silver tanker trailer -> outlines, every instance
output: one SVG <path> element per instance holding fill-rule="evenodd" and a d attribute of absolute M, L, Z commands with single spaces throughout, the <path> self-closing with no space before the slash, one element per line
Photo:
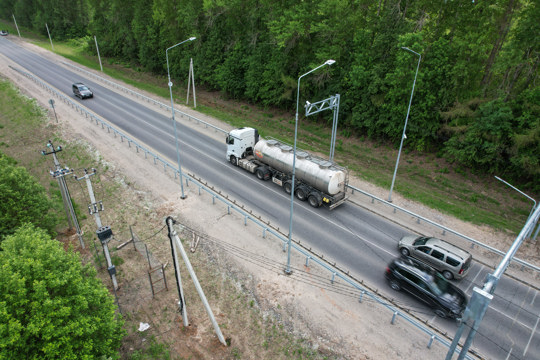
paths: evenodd
<path fill-rule="evenodd" d="M 286 144 L 275 139 L 264 139 L 260 138 L 256 129 L 247 127 L 231 130 L 226 138 L 227 148 L 227 160 L 233 164 L 255 174 L 260 180 L 270 180 L 282 187 L 290 195 L 292 187 L 292 172 L 294 155 L 292 146 Z M 348 182 L 348 170 L 334 163 L 314 156 L 306 152 L 297 149 L 296 155 L 295 190 L 295 195 L 298 199 L 303 201 L 307 200 L 311 206 L 316 207 L 327 204 L 331 210 L 346 201 L 346 186 Z"/>

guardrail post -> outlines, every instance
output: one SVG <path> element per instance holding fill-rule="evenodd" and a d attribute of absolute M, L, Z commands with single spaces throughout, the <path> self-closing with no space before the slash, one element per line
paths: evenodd
<path fill-rule="evenodd" d="M 308 267 L 309 267 L 309 261 L 311 258 L 312 257 L 308 256 L 306 258 L 305 266 Z"/>
<path fill-rule="evenodd" d="M 362 290 L 359 298 L 359 302 L 362 303 L 363 295 L 364 297 L 365 292 L 366 291 Z"/>
<path fill-rule="evenodd" d="M 331 283 L 334 284 L 336 273 L 334 272 L 333 271 L 332 276 Z"/>
<path fill-rule="evenodd" d="M 248 216 L 246 215 L 244 215 L 244 225 L 247 226 L 247 220 Z"/>
<path fill-rule="evenodd" d="M 398 314 L 397 310 L 396 312 L 394 312 L 392 317 L 391 324 L 393 325 L 395 324 L 395 320 Z"/>
<path fill-rule="evenodd" d="M 435 335 L 432 335 L 429 342 L 428 343 L 427 348 L 430 349 L 431 349 L 432 344 L 435 338 Z"/>
<path fill-rule="evenodd" d="M 267 227 L 263 228 L 263 233 L 262 237 L 265 238 L 266 238 L 266 234 L 267 228 L 265 228 Z"/>

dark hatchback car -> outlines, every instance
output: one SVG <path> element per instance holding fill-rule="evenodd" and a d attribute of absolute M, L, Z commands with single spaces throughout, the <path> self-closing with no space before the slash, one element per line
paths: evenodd
<path fill-rule="evenodd" d="M 443 318 L 449 317 L 460 320 L 467 305 L 467 296 L 458 288 L 449 282 L 437 271 L 409 257 L 402 257 L 394 260 L 388 265 L 385 275 L 391 288 L 397 291 L 403 290 L 434 309 L 435 314 Z"/>
<path fill-rule="evenodd" d="M 72 90 L 75 96 L 76 96 L 82 99 L 89 98 L 93 98 L 93 92 L 85 85 L 84 84 L 79 82 L 80 83 L 74 83 L 72 86 Z"/>

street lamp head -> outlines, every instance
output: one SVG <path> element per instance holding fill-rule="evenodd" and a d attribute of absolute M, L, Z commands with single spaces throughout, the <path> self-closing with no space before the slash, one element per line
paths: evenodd
<path fill-rule="evenodd" d="M 190 36 L 189 41 L 192 41 L 196 39 L 196 37 L 191 37 Z"/>
<path fill-rule="evenodd" d="M 401 49 L 408 51 L 414 54 L 419 56 L 421 59 L 421 54 L 420 54 L 413 50 L 407 47 L 401 47 Z M 419 60 L 420 62 L 420 59 Z"/>
<path fill-rule="evenodd" d="M 325 64 L 328 65 L 333 65 L 336 61 L 332 59 L 330 59 L 326 61 Z"/>

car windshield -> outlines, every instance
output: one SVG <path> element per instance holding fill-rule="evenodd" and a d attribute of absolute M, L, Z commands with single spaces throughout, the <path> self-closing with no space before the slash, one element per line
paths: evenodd
<path fill-rule="evenodd" d="M 79 86 L 79 90 L 88 90 L 88 87 L 83 85 L 81 86 Z"/>
<path fill-rule="evenodd" d="M 416 246 L 425 245 L 425 244 L 429 238 L 427 237 L 420 237 L 414 241 L 413 245 Z"/>
<path fill-rule="evenodd" d="M 443 294 L 448 292 L 450 286 L 448 281 L 443 278 L 442 275 L 437 272 L 434 272 L 427 278 L 433 293 L 439 296 Z"/>

